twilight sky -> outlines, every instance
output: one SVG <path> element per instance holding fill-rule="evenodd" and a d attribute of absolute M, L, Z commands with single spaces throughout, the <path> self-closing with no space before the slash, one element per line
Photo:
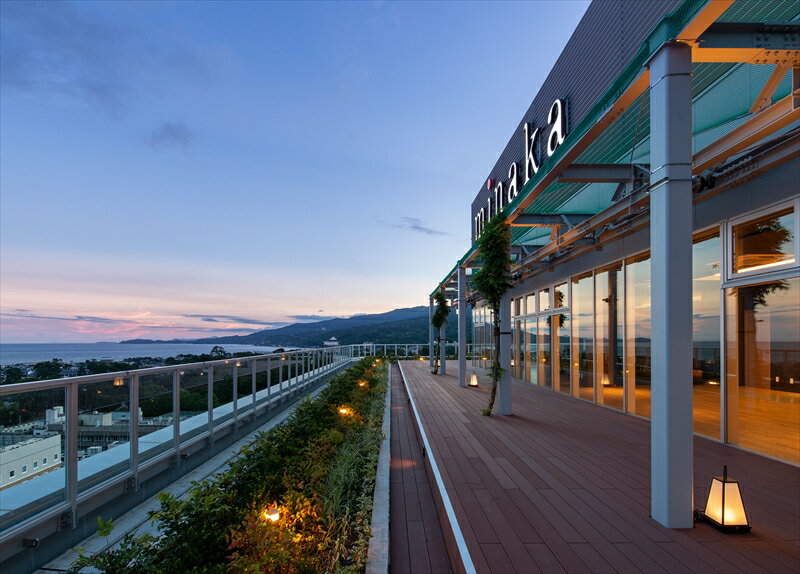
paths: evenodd
<path fill-rule="evenodd" d="M 427 295 L 469 246 L 471 202 L 588 5 L 588 1 L 544 2 L 336 2 L 22 2 L 0 2 L 0 342 L 93 342 L 139 337 L 176 338 L 244 333 L 293 322 L 427 304 Z"/>

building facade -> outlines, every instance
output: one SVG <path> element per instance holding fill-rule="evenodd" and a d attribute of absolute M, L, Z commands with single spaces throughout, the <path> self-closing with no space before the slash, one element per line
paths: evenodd
<path fill-rule="evenodd" d="M 469 275 L 481 265 L 475 244 L 438 285 L 465 311 L 466 301 L 472 301 L 474 353 L 470 365 L 461 364 L 459 383 L 465 385 L 466 369 L 482 367 L 493 351 L 492 323 L 501 323 L 500 355 L 507 376 L 500 386 L 499 411 L 512 412 L 509 377 L 651 421 L 653 492 L 664 492 L 663 500 L 653 500 L 653 518 L 670 527 L 691 525 L 691 446 L 693 433 L 796 465 L 800 464 L 800 74 L 800 5 L 794 1 L 594 0 L 472 203 L 472 238 L 476 241 L 488 219 L 500 216 L 511 225 L 512 283 L 499 317 L 493 317 L 478 293 L 469 292 Z"/>

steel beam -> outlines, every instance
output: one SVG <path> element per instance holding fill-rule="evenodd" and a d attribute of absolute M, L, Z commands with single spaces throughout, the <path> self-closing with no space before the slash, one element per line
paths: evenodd
<path fill-rule="evenodd" d="M 509 225 L 516 227 L 548 227 L 566 225 L 572 227 L 578 223 L 587 219 L 595 214 L 569 214 L 565 216 L 561 214 L 520 214 Z"/>
<path fill-rule="evenodd" d="M 651 514 L 656 521 L 669 528 L 691 528 L 693 523 L 692 334 L 692 174 L 691 155 L 692 121 L 691 80 L 692 50 L 689 45 L 672 42 L 663 45 L 650 61 L 651 188 L 650 193 L 651 213 L 657 213 L 650 223 L 652 326 L 651 473 Z"/>
<path fill-rule="evenodd" d="M 693 159 L 694 173 L 700 173 L 724 161 L 733 155 L 796 121 L 800 120 L 800 109 L 793 109 L 792 94 L 761 111 L 739 126 L 696 153 Z"/>
<path fill-rule="evenodd" d="M 564 169 L 559 175 L 557 180 L 561 183 L 589 183 L 593 182 L 602 183 L 617 183 L 629 181 L 635 177 L 637 167 L 633 164 L 574 164 Z"/>
<path fill-rule="evenodd" d="M 780 84 L 789 68 L 783 65 L 778 65 L 775 68 L 748 112 L 755 113 L 767 108 L 771 103 L 773 94 Z"/>

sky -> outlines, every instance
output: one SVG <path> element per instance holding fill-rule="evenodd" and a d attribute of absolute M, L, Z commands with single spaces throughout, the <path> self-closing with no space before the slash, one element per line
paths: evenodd
<path fill-rule="evenodd" d="M 93 342 L 143 337 L 164 339 L 241 334 L 292 323 L 427 304 L 427 295 L 471 245 L 469 206 L 589 4 L 585 1 L 535 2 L 23 2 L 0 0 L 0 343 Z"/>

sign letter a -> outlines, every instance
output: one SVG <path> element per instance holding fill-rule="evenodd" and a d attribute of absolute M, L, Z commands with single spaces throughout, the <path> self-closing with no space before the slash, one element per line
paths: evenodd
<path fill-rule="evenodd" d="M 566 123 L 565 106 L 563 100 L 556 99 L 553 104 L 548 115 L 548 122 L 552 127 L 547 142 L 547 153 L 548 157 L 552 156 L 556 149 L 564 140 L 566 129 Z"/>

